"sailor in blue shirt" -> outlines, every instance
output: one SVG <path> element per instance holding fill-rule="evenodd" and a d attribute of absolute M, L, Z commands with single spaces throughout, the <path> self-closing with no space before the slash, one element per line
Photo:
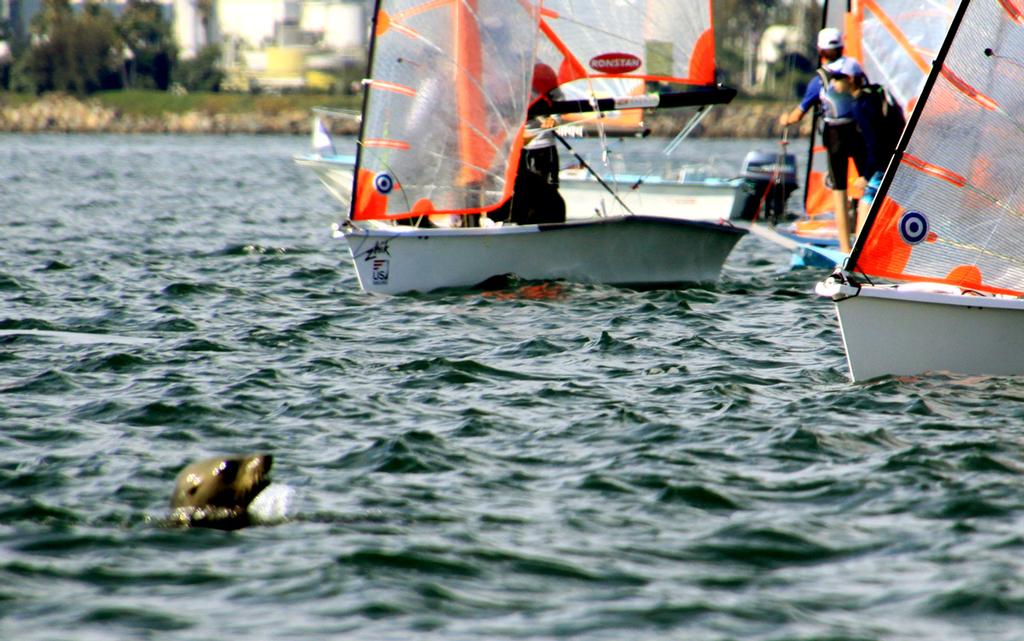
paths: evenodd
<path fill-rule="evenodd" d="M 825 89 L 822 77 L 823 74 L 819 72 L 810 80 L 803 97 L 798 107 L 780 117 L 780 125 L 787 126 L 798 123 L 808 111 L 819 104 L 821 92 Z M 842 35 L 836 28 L 825 28 L 820 31 L 817 38 L 817 46 L 820 64 L 824 67 L 833 63 L 844 61 Z"/>
<path fill-rule="evenodd" d="M 818 33 L 817 46 L 822 66 L 809 83 L 800 105 L 779 118 L 780 125 L 784 127 L 798 123 L 811 108 L 820 107 L 824 119 L 823 140 L 829 152 L 829 177 L 832 190 L 839 244 L 842 252 L 850 253 L 850 241 L 849 204 L 847 197 L 847 168 L 848 158 L 863 159 L 863 144 L 858 151 L 851 139 L 858 139 L 852 112 L 852 96 L 843 96 L 831 86 L 829 70 L 845 69 L 856 76 L 859 83 L 866 80 L 863 70 L 855 59 L 843 57 L 842 34 L 835 28 L 825 28 Z"/>

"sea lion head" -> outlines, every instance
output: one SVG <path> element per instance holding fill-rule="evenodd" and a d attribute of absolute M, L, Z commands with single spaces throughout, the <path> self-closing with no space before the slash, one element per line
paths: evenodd
<path fill-rule="evenodd" d="M 171 500 L 171 521 L 184 526 L 198 526 L 229 530 L 241 528 L 250 524 L 248 508 L 255 497 L 270 484 L 269 474 L 272 464 L 272 455 L 256 454 L 211 458 L 192 463 L 179 473 Z"/>

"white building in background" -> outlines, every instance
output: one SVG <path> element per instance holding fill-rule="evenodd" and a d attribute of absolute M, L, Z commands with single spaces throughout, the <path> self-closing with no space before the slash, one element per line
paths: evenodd
<path fill-rule="evenodd" d="M 202 0 L 167 0 L 173 3 L 174 29 L 183 56 L 193 56 L 205 45 L 233 42 L 249 49 L 259 49 L 269 46 L 286 46 L 296 44 L 314 44 L 321 47 L 340 50 L 365 48 L 367 29 L 365 2 L 360 0 L 205 0 L 211 8 L 208 30 L 203 27 Z"/>
<path fill-rule="evenodd" d="M 782 61 L 788 55 L 804 52 L 807 48 L 807 36 L 800 27 L 792 25 L 770 25 L 763 32 L 757 50 L 757 62 L 755 70 L 754 85 L 765 89 L 767 85 L 773 85 L 773 79 L 769 74 L 771 68 Z"/>
<path fill-rule="evenodd" d="M 173 32 L 175 39 L 179 46 L 179 56 L 184 59 L 192 58 L 204 47 L 208 44 L 201 13 L 197 7 L 198 3 L 196 0 L 172 0 L 173 4 L 172 12 Z M 215 35 L 210 33 L 210 40 L 217 41 Z M 216 20 L 211 20 L 211 27 L 216 24 Z"/>
<path fill-rule="evenodd" d="M 360 2 L 341 3 L 329 0 L 307 0 L 303 5 L 299 27 L 303 32 L 323 34 L 322 44 L 326 47 L 342 51 L 353 48 L 363 50 L 367 45 L 368 23 L 364 3 Z"/>
<path fill-rule="evenodd" d="M 242 88 L 255 84 L 275 88 L 298 88 L 310 83 L 311 75 L 362 61 L 367 41 L 367 6 L 364 0 L 165 0 L 173 3 L 174 31 L 183 60 L 193 57 L 208 44 L 220 44 L 231 86 Z"/>

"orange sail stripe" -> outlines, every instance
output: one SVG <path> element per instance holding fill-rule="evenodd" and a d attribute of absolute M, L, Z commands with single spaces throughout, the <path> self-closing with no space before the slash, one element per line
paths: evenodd
<path fill-rule="evenodd" d="M 420 37 L 417 31 L 399 23 L 392 22 L 389 27 L 392 27 L 398 32 L 410 38 L 415 39 Z"/>
<path fill-rule="evenodd" d="M 966 178 L 956 173 L 949 170 L 927 162 L 915 156 L 905 153 L 902 158 L 902 163 L 907 165 L 917 170 L 947 182 L 959 188 L 966 186 L 967 182 Z"/>
<path fill-rule="evenodd" d="M 942 76 L 966 96 L 984 108 L 994 112 L 999 109 L 998 104 L 992 99 L 982 94 L 965 81 L 944 66 L 941 70 Z"/>
<path fill-rule="evenodd" d="M 371 79 L 366 83 L 373 88 L 397 93 L 412 97 L 416 97 L 416 91 L 409 87 L 395 83 L 384 81 Z"/>
<path fill-rule="evenodd" d="M 362 143 L 364 147 L 381 148 L 385 148 L 401 150 L 408 150 L 411 148 L 408 142 L 386 139 L 365 139 Z"/>
<path fill-rule="evenodd" d="M 922 73 L 928 74 L 931 66 L 929 62 L 924 60 L 918 52 L 916 47 L 908 40 L 906 36 L 886 12 L 879 7 L 875 0 L 862 0 L 863 4 L 876 15 L 879 21 L 885 29 L 893 38 Z"/>
<path fill-rule="evenodd" d="M 1015 0 L 999 0 L 1000 4 L 1013 20 L 1020 24 L 1024 24 L 1024 9 L 1017 6 Z"/>
<path fill-rule="evenodd" d="M 863 41 L 861 25 L 863 21 L 863 7 L 860 3 L 854 2 L 854 10 L 843 15 L 843 31 L 845 35 L 843 42 L 845 55 L 852 57 L 863 63 L 865 62 L 863 54 Z"/>
<path fill-rule="evenodd" d="M 458 180 L 458 185 L 465 186 L 483 180 L 484 175 L 480 168 L 484 166 L 482 144 L 478 132 L 486 131 L 486 119 L 485 102 L 480 95 L 483 78 L 483 64 L 480 53 L 480 35 L 476 17 L 478 6 L 477 0 L 465 0 L 455 5 L 453 16 L 453 31 L 456 42 L 455 60 L 457 72 L 455 82 L 456 106 L 459 117 L 458 133 L 459 153 L 462 166 Z"/>
<path fill-rule="evenodd" d="M 453 4 L 455 0 L 431 0 L 422 4 L 411 7 L 395 14 L 393 18 L 400 20 L 435 9 Z"/>

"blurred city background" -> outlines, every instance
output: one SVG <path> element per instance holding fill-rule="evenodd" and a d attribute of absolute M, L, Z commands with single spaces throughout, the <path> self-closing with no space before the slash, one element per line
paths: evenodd
<path fill-rule="evenodd" d="M 124 0 L 72 2 L 65 0 L 0 0 L 0 91 L 31 95 L 57 91 L 81 96 L 126 89 L 176 92 L 310 93 L 344 96 L 357 93 L 364 71 L 372 0 Z M 821 22 L 821 5 L 817 0 L 713 0 L 720 80 L 740 90 L 742 97 L 787 100 L 799 94 L 814 67 L 814 34 Z"/>

